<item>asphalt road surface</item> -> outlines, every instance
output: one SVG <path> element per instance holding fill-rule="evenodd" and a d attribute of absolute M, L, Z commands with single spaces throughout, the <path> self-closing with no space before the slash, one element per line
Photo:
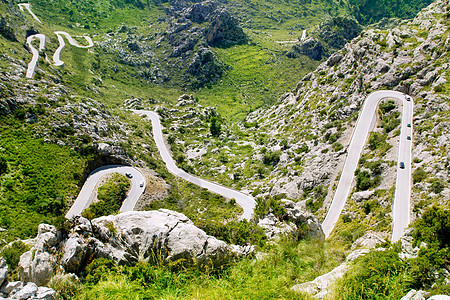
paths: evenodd
<path fill-rule="evenodd" d="M 96 169 L 89 175 L 80 192 L 76 200 L 65 217 L 69 219 L 77 215 L 81 215 L 82 211 L 90 205 L 96 196 L 95 187 L 100 179 L 102 177 L 108 174 L 117 173 L 124 175 L 129 172 L 132 176 L 131 181 L 131 188 L 119 211 L 121 212 L 132 211 L 141 194 L 145 191 L 145 178 L 142 173 L 133 167 L 117 165 L 108 165 Z M 141 182 L 144 182 L 144 186 L 140 187 Z"/>
<path fill-rule="evenodd" d="M 28 65 L 27 71 L 26 74 L 26 78 L 33 78 L 38 60 L 39 56 L 39 51 L 42 51 L 45 47 L 45 42 L 46 36 L 43 34 L 37 34 L 29 36 L 28 35 L 26 42 L 32 53 L 32 59 Z M 35 49 L 32 44 L 33 39 L 39 39 L 39 50 Z"/>
<path fill-rule="evenodd" d="M 213 192 L 221 195 L 228 199 L 234 198 L 237 204 L 242 207 L 244 211 L 241 217 L 244 219 L 251 219 L 256 203 L 253 197 L 223 186 L 216 183 L 205 180 L 189 174 L 177 167 L 165 143 L 162 132 L 162 127 L 158 116 L 154 111 L 140 110 L 132 110 L 134 113 L 147 116 L 152 121 L 153 133 L 156 144 L 162 158 L 165 163 L 167 168 L 171 173 L 188 181 L 200 187 L 205 188 Z"/>
<path fill-rule="evenodd" d="M 354 178 L 354 174 L 362 151 L 370 132 L 374 128 L 376 121 L 376 112 L 378 104 L 382 99 L 389 98 L 400 100 L 403 104 L 403 108 L 397 165 L 397 171 L 395 191 L 392 210 L 393 210 L 393 220 L 391 241 L 398 241 L 410 223 L 411 172 L 412 140 L 407 140 L 407 136 L 412 136 L 413 100 L 407 101 L 404 94 L 396 91 L 378 91 L 369 95 L 365 101 L 361 112 L 358 119 L 357 124 L 347 151 L 347 156 L 334 197 L 322 225 L 326 238 L 330 235 L 345 205 L 346 201 L 349 196 Z M 405 167 L 400 169 L 400 162 L 404 162 Z M 409 123 L 411 127 L 406 126 Z"/>

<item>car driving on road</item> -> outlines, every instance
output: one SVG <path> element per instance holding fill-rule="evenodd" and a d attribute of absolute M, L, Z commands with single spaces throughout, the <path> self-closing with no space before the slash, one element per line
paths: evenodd
<path fill-rule="evenodd" d="M 130 173 L 128 172 L 124 174 L 129 178 L 132 178 L 134 176 Z"/>
<path fill-rule="evenodd" d="M 400 168 L 403 169 L 405 168 L 405 166 L 404 162 L 400 162 Z"/>

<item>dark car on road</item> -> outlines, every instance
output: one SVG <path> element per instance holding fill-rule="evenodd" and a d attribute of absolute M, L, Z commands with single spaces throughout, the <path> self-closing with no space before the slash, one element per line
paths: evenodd
<path fill-rule="evenodd" d="M 403 169 L 405 168 L 405 166 L 404 162 L 400 162 L 400 168 Z"/>

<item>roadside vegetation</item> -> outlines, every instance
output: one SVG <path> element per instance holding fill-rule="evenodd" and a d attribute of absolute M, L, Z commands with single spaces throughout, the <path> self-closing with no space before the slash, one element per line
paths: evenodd
<path fill-rule="evenodd" d="M 98 188 L 97 197 L 98 201 L 93 203 L 84 211 L 83 211 L 82 215 L 90 219 L 117 213 L 119 212 L 119 210 L 128 194 L 130 187 L 130 180 L 126 176 L 116 173 L 114 173 L 103 185 Z"/>

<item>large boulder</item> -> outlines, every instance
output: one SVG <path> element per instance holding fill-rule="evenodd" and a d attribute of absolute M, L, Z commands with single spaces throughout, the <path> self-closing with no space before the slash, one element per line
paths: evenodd
<path fill-rule="evenodd" d="M 210 265 L 219 266 L 240 255 L 250 253 L 249 249 L 240 249 L 241 247 L 227 244 L 207 234 L 196 226 L 184 215 L 173 211 L 161 209 L 157 211 L 136 211 L 103 217 L 92 220 L 92 229 L 86 223 L 86 219 L 79 217 L 75 220 L 75 225 L 63 247 L 62 266 L 68 272 L 79 273 L 92 259 L 101 257 L 111 259 L 122 265 L 131 265 L 139 261 L 164 261 L 179 262 L 185 264 L 198 264 L 202 266 Z M 87 231 L 83 231 L 82 227 L 86 227 Z"/>
<path fill-rule="evenodd" d="M 412 289 L 414 290 L 409 291 L 406 295 L 401 298 L 401 300 L 424 300 L 428 298 L 430 294 L 430 293 L 425 291 L 419 290 L 419 291 Z"/>

